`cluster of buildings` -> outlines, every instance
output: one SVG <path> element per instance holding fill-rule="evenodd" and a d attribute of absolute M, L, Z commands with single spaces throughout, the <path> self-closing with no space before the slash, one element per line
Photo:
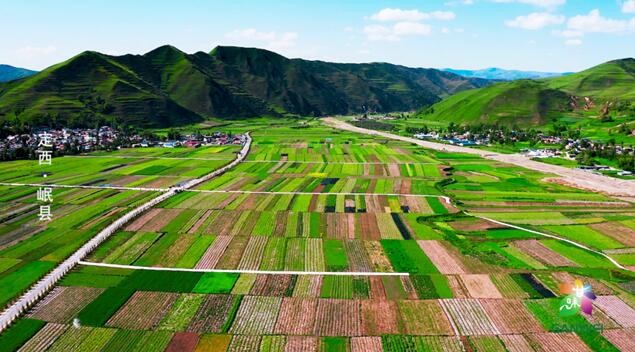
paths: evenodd
<path fill-rule="evenodd" d="M 131 147 L 158 147 L 173 148 L 180 147 L 197 148 L 203 146 L 235 145 L 243 145 L 246 140 L 246 136 L 242 134 L 231 135 L 229 134 L 219 132 L 215 132 L 209 135 L 196 134 L 186 135 L 178 139 L 163 141 L 154 141 L 143 139 L 140 141 L 132 144 Z"/>
<path fill-rule="evenodd" d="M 572 160 L 576 160 L 579 154 L 590 151 L 604 150 L 609 147 L 607 144 L 597 143 L 581 138 L 575 139 L 558 136 L 553 136 L 541 134 L 537 134 L 531 138 L 537 144 L 558 146 L 553 148 L 529 149 L 522 149 L 521 153 L 529 158 L 550 158 L 557 157 Z M 463 132 L 441 133 L 434 131 L 429 131 L 426 133 L 418 133 L 414 134 L 415 138 L 426 140 L 436 140 L 455 145 L 462 146 L 486 146 L 491 144 L 493 139 L 495 141 L 505 138 L 515 142 L 528 139 L 513 132 L 505 134 L 501 131 L 490 131 L 486 133 L 478 134 L 467 131 Z M 594 166 L 580 166 L 579 168 L 586 171 L 598 173 L 609 171 L 615 173 L 620 176 L 630 176 L 634 174 L 629 171 L 625 171 L 602 165 L 596 165 Z M 611 152 L 614 150 L 615 155 L 629 154 L 633 154 L 633 148 L 619 145 L 610 145 Z"/>
<path fill-rule="evenodd" d="M 0 139 L 0 153 L 3 160 L 30 158 L 44 137 L 51 145 L 51 149 L 57 153 L 66 154 L 86 152 L 103 149 L 116 149 L 124 147 L 164 147 L 168 148 L 183 147 L 195 148 L 210 145 L 243 145 L 247 137 L 241 134 L 234 135 L 218 132 L 207 135 L 203 135 L 198 133 L 181 136 L 173 140 L 162 140 L 158 137 L 150 137 L 146 134 L 125 134 L 110 127 L 105 126 L 97 129 L 72 129 L 68 128 L 58 129 L 37 130 L 27 134 L 9 135 L 4 138 Z"/>
<path fill-rule="evenodd" d="M 13 150 L 24 148 L 29 149 L 37 147 L 44 134 L 47 134 L 50 141 L 54 149 L 62 151 L 72 145 L 79 147 L 82 150 L 91 150 L 109 146 L 115 143 L 121 135 L 121 133 L 109 127 L 105 126 L 98 129 L 57 129 L 37 130 L 29 134 L 10 135 L 0 140 L 0 149 Z M 141 139 L 141 136 L 128 136 L 129 140 Z"/>
<path fill-rule="evenodd" d="M 431 131 L 427 133 L 420 133 L 414 134 L 414 137 L 419 139 L 426 140 L 436 140 L 445 142 L 451 144 L 461 146 L 468 146 L 487 145 L 490 143 L 490 139 L 487 137 L 481 137 L 477 135 L 473 135 L 469 132 L 460 133 L 458 132 L 441 134 L 435 131 Z"/>
<path fill-rule="evenodd" d="M 440 140 L 454 145 L 467 146 L 482 145 L 487 146 L 494 141 L 508 138 L 511 142 L 518 142 L 524 139 L 520 137 L 521 134 L 511 131 L 507 134 L 503 131 L 491 130 L 485 133 L 473 133 L 469 131 L 439 133 L 435 131 L 430 131 L 427 133 L 420 133 L 414 134 L 415 138 L 421 139 Z M 559 145 L 563 143 L 563 138 L 558 136 L 552 136 L 541 134 L 537 134 L 535 137 L 539 143 L 547 145 Z"/>

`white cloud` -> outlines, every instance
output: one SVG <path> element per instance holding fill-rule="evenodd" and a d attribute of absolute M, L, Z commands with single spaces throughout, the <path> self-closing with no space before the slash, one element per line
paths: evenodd
<path fill-rule="evenodd" d="M 619 20 L 606 18 L 601 15 L 599 9 L 591 10 L 588 15 L 581 15 L 575 16 L 569 19 L 567 25 L 568 29 L 585 33 L 623 33 L 631 31 L 635 31 L 635 18 L 633 18 L 629 21 L 625 20 Z"/>
<path fill-rule="evenodd" d="M 582 44 L 583 43 L 581 39 L 569 39 L 564 42 L 564 44 L 570 46 L 578 46 Z"/>
<path fill-rule="evenodd" d="M 400 36 L 407 35 L 426 35 L 430 34 L 431 30 L 431 26 L 424 24 L 416 22 L 399 22 L 394 25 L 393 28 L 394 33 Z"/>
<path fill-rule="evenodd" d="M 565 20 L 564 16 L 551 14 L 546 12 L 541 12 L 539 13 L 532 13 L 528 15 L 524 16 L 518 16 L 514 19 L 505 21 L 505 24 L 510 27 L 519 28 L 529 30 L 537 30 L 542 28 L 546 26 L 563 23 Z"/>
<path fill-rule="evenodd" d="M 451 1 L 445 2 L 445 5 L 448 6 L 467 5 L 472 5 L 474 4 L 474 0 L 454 0 L 456 1 Z"/>
<path fill-rule="evenodd" d="M 398 41 L 407 36 L 425 36 L 431 34 L 432 30 L 432 26 L 422 21 L 427 20 L 439 20 L 444 21 L 453 20 L 456 16 L 454 12 L 448 11 L 434 11 L 425 13 L 415 9 L 411 10 L 405 10 L 397 8 L 385 8 L 367 18 L 375 21 L 384 22 L 393 22 L 393 24 L 371 24 L 364 27 L 363 31 L 366 35 L 368 40 L 375 41 Z M 441 31 L 445 33 L 449 30 Z"/>
<path fill-rule="evenodd" d="M 276 50 L 289 48 L 295 45 L 295 43 L 298 37 L 298 34 L 294 32 L 285 32 L 279 34 L 275 32 L 260 32 L 253 28 L 248 28 L 250 29 L 235 30 L 224 35 L 229 39 L 237 41 L 240 43 L 263 45 L 265 47 Z"/>
<path fill-rule="evenodd" d="M 621 9 L 623 13 L 635 13 L 635 0 L 627 0 L 622 3 L 622 7 Z"/>
<path fill-rule="evenodd" d="M 22 47 L 16 50 L 17 56 L 23 59 L 30 60 L 38 57 L 51 55 L 57 51 L 57 48 L 52 46 L 44 47 L 39 47 L 25 46 L 27 47 Z"/>
<path fill-rule="evenodd" d="M 554 8 L 558 6 L 564 5 L 566 2 L 566 0 L 519 0 L 518 2 L 532 5 L 545 8 Z"/>
<path fill-rule="evenodd" d="M 441 32 L 444 34 L 449 34 L 450 32 L 450 30 L 446 27 L 445 27 L 441 29 Z"/>
<path fill-rule="evenodd" d="M 377 13 L 372 15 L 370 18 L 374 20 L 381 21 L 417 21 L 427 19 L 427 15 L 423 13 L 418 10 L 407 10 L 388 8 L 384 8 Z"/>
<path fill-rule="evenodd" d="M 453 20 L 456 16 L 452 11 L 436 11 L 428 13 L 421 12 L 418 10 L 404 10 L 396 8 L 385 8 L 370 16 L 370 19 L 385 22 L 391 21 L 412 22 L 431 19 L 444 20 Z"/>
<path fill-rule="evenodd" d="M 400 38 L 392 32 L 391 28 L 381 25 L 369 25 L 365 26 L 363 30 L 369 40 L 374 41 L 398 41 Z"/>
<path fill-rule="evenodd" d="M 392 26 L 376 25 L 369 25 L 364 27 L 364 32 L 369 40 L 374 41 L 399 41 L 405 36 L 423 36 L 431 34 L 431 26 L 417 22 L 398 22 Z"/>
<path fill-rule="evenodd" d="M 559 6 L 566 4 L 566 0 L 491 0 L 492 2 L 499 3 L 515 3 L 513 2 L 531 5 L 551 10 L 553 10 Z"/>
<path fill-rule="evenodd" d="M 574 38 L 581 37 L 585 34 L 583 32 L 574 30 L 554 30 L 552 33 L 553 35 L 566 38 Z"/>
<path fill-rule="evenodd" d="M 441 20 L 452 20 L 456 18 L 456 14 L 450 11 L 435 11 L 428 14 L 434 19 Z"/>

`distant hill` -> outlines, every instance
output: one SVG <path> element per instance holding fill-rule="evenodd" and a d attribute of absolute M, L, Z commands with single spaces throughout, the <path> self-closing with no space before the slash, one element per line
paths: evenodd
<path fill-rule="evenodd" d="M 30 76 L 37 73 L 37 71 L 30 70 L 22 68 L 15 67 L 8 65 L 0 64 L 0 82 L 6 82 L 26 77 Z"/>
<path fill-rule="evenodd" d="M 519 80 L 498 83 L 482 88 L 461 92 L 422 110 L 419 115 L 428 119 L 472 123 L 530 124 L 535 125 L 544 123 L 554 118 L 569 116 L 597 116 L 606 113 L 605 108 L 611 109 L 615 102 L 635 103 L 635 59 L 629 58 L 608 62 L 574 74 L 536 80 Z"/>
<path fill-rule="evenodd" d="M 447 68 L 441 70 L 451 72 L 465 77 L 480 78 L 494 80 L 507 80 L 530 79 L 546 78 L 551 77 L 556 77 L 571 74 L 571 72 L 561 73 L 513 70 L 509 70 L 498 68 L 488 68 L 476 70 L 462 70 Z"/>
<path fill-rule="evenodd" d="M 21 124 L 48 124 L 79 126 L 111 123 L 150 127 L 161 127 L 192 123 L 210 117 L 229 118 L 294 115 L 311 116 L 357 113 L 367 111 L 387 112 L 412 110 L 435 103 L 454 93 L 487 85 L 491 81 L 475 78 L 466 78 L 455 74 L 432 69 L 411 68 L 384 63 L 344 64 L 286 58 L 273 52 L 261 49 L 220 46 L 208 53 L 187 54 L 171 46 L 163 46 L 143 55 L 111 56 L 95 52 L 85 52 L 25 79 L 0 85 L 0 120 Z"/>

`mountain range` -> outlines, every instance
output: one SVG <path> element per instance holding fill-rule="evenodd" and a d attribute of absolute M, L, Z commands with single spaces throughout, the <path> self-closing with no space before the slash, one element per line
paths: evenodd
<path fill-rule="evenodd" d="M 262 116 L 316 116 L 373 112 L 407 111 L 430 105 L 458 92 L 488 85 L 491 81 L 478 78 L 466 78 L 455 74 L 434 69 L 412 68 L 385 63 L 345 64 L 287 58 L 270 51 L 253 48 L 218 46 L 209 53 L 199 52 L 189 55 L 167 44 L 143 55 L 112 56 L 90 51 L 84 52 L 66 61 L 48 68 L 32 76 L 0 85 L 0 120 L 23 125 L 50 125 L 81 126 L 112 123 L 144 127 L 162 127 L 192 123 L 211 117 L 226 118 L 238 118 Z"/>
<path fill-rule="evenodd" d="M 479 78 L 494 80 L 504 80 L 533 79 L 555 77 L 571 74 L 572 72 L 559 73 L 551 72 L 528 71 L 514 70 L 510 70 L 492 67 L 493 68 L 489 68 L 474 70 L 463 70 L 447 68 L 441 70 L 453 73 L 466 77 Z"/>
<path fill-rule="evenodd" d="M 469 77 L 434 69 L 414 68 L 384 63 L 348 64 L 288 58 L 264 49 L 218 46 L 209 53 L 200 52 L 188 54 L 166 45 L 142 55 L 111 56 L 91 51 L 84 52 L 68 60 L 26 77 L 0 84 L 0 123 L 21 126 L 90 126 L 109 124 L 143 127 L 170 127 L 198 122 L 208 118 L 230 119 L 269 116 L 317 116 L 418 110 L 417 115 L 433 120 L 467 123 L 490 123 L 538 125 L 563 117 L 604 116 L 618 105 L 635 111 L 635 59 L 614 60 L 577 73 L 545 78 L 506 81 Z"/>
<path fill-rule="evenodd" d="M 37 71 L 35 71 L 8 65 L 0 64 L 0 82 L 6 82 L 26 77 L 30 76 L 37 73 Z"/>
<path fill-rule="evenodd" d="M 532 80 L 520 80 L 496 83 L 489 86 L 458 93 L 421 111 L 420 116 L 434 120 L 474 123 L 494 123 L 528 125 L 536 126 L 561 117 L 604 117 L 619 106 L 632 108 L 635 101 L 635 59 L 627 58 L 607 62 L 577 73 L 564 76 Z"/>

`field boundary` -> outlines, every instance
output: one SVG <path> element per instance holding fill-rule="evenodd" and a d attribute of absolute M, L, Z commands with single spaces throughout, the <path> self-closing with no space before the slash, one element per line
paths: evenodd
<path fill-rule="evenodd" d="M 124 186 L 96 186 L 74 185 L 46 184 L 7 183 L 0 181 L 0 186 L 16 186 L 39 187 L 66 188 L 101 189 L 124 190 L 167 192 L 174 190 L 188 192 L 211 193 L 229 193 L 246 194 L 301 195 L 327 195 L 374 196 L 393 196 L 414 197 L 443 198 L 447 205 L 451 203 L 449 196 L 439 195 L 419 194 L 385 193 L 362 193 L 340 192 L 320 192 L 266 191 L 232 190 L 210 190 L 190 189 L 183 187 L 159 188 L 128 187 Z"/>
<path fill-rule="evenodd" d="M 100 189 L 123 190 L 143 191 L 158 192 L 167 192 L 172 189 L 166 188 L 153 188 L 137 187 L 115 186 L 104 186 L 82 185 L 71 185 L 57 184 L 35 183 L 14 183 L 0 182 L 0 186 L 13 186 L 18 187 L 22 186 L 29 187 L 40 187 L 63 188 L 70 188 L 93 189 Z"/>
<path fill-rule="evenodd" d="M 127 213 L 109 225 L 93 237 L 54 269 L 37 282 L 31 286 L 31 288 L 0 314 L 0 333 L 6 329 L 10 324 L 42 297 L 69 271 L 98 246 L 120 228 L 128 222 L 142 213 L 183 190 L 197 185 L 221 174 L 239 164 L 247 155 L 250 149 L 252 140 L 248 133 L 246 133 L 247 139 L 245 144 L 234 161 L 200 178 L 189 181 L 181 187 L 175 187 Z"/>
<path fill-rule="evenodd" d="M 81 265 L 122 269 L 142 270 L 165 271 L 190 272 L 219 273 L 257 274 L 278 275 L 308 275 L 331 276 L 409 276 L 410 274 L 406 272 L 332 272 L 326 271 L 322 272 L 314 271 L 281 271 L 259 270 L 227 269 L 208 269 L 186 268 L 177 268 L 155 267 L 128 265 L 80 261 L 77 263 Z"/>
<path fill-rule="evenodd" d="M 282 160 L 246 160 L 242 163 L 287 163 L 310 164 L 332 164 L 355 165 L 387 165 L 391 164 L 402 165 L 440 165 L 442 164 L 431 162 L 353 162 L 331 161 L 304 161 Z M 178 160 L 190 160 L 213 161 L 230 161 L 234 159 L 222 158 L 212 158 L 190 157 L 173 157 L 139 156 L 111 156 L 103 155 L 105 156 L 97 155 L 68 155 L 64 157 L 79 158 L 110 158 L 133 159 L 155 159 Z"/>
<path fill-rule="evenodd" d="M 620 264 L 615 260 L 603 252 L 594 250 L 586 246 L 571 240 L 557 236 L 533 230 L 525 228 L 515 225 L 503 222 L 493 219 L 464 212 L 466 215 L 470 216 L 491 222 L 496 224 L 501 225 L 531 233 L 550 238 L 557 240 L 566 242 L 580 248 L 602 256 L 609 260 L 613 264 L 620 269 L 631 271 Z"/>

